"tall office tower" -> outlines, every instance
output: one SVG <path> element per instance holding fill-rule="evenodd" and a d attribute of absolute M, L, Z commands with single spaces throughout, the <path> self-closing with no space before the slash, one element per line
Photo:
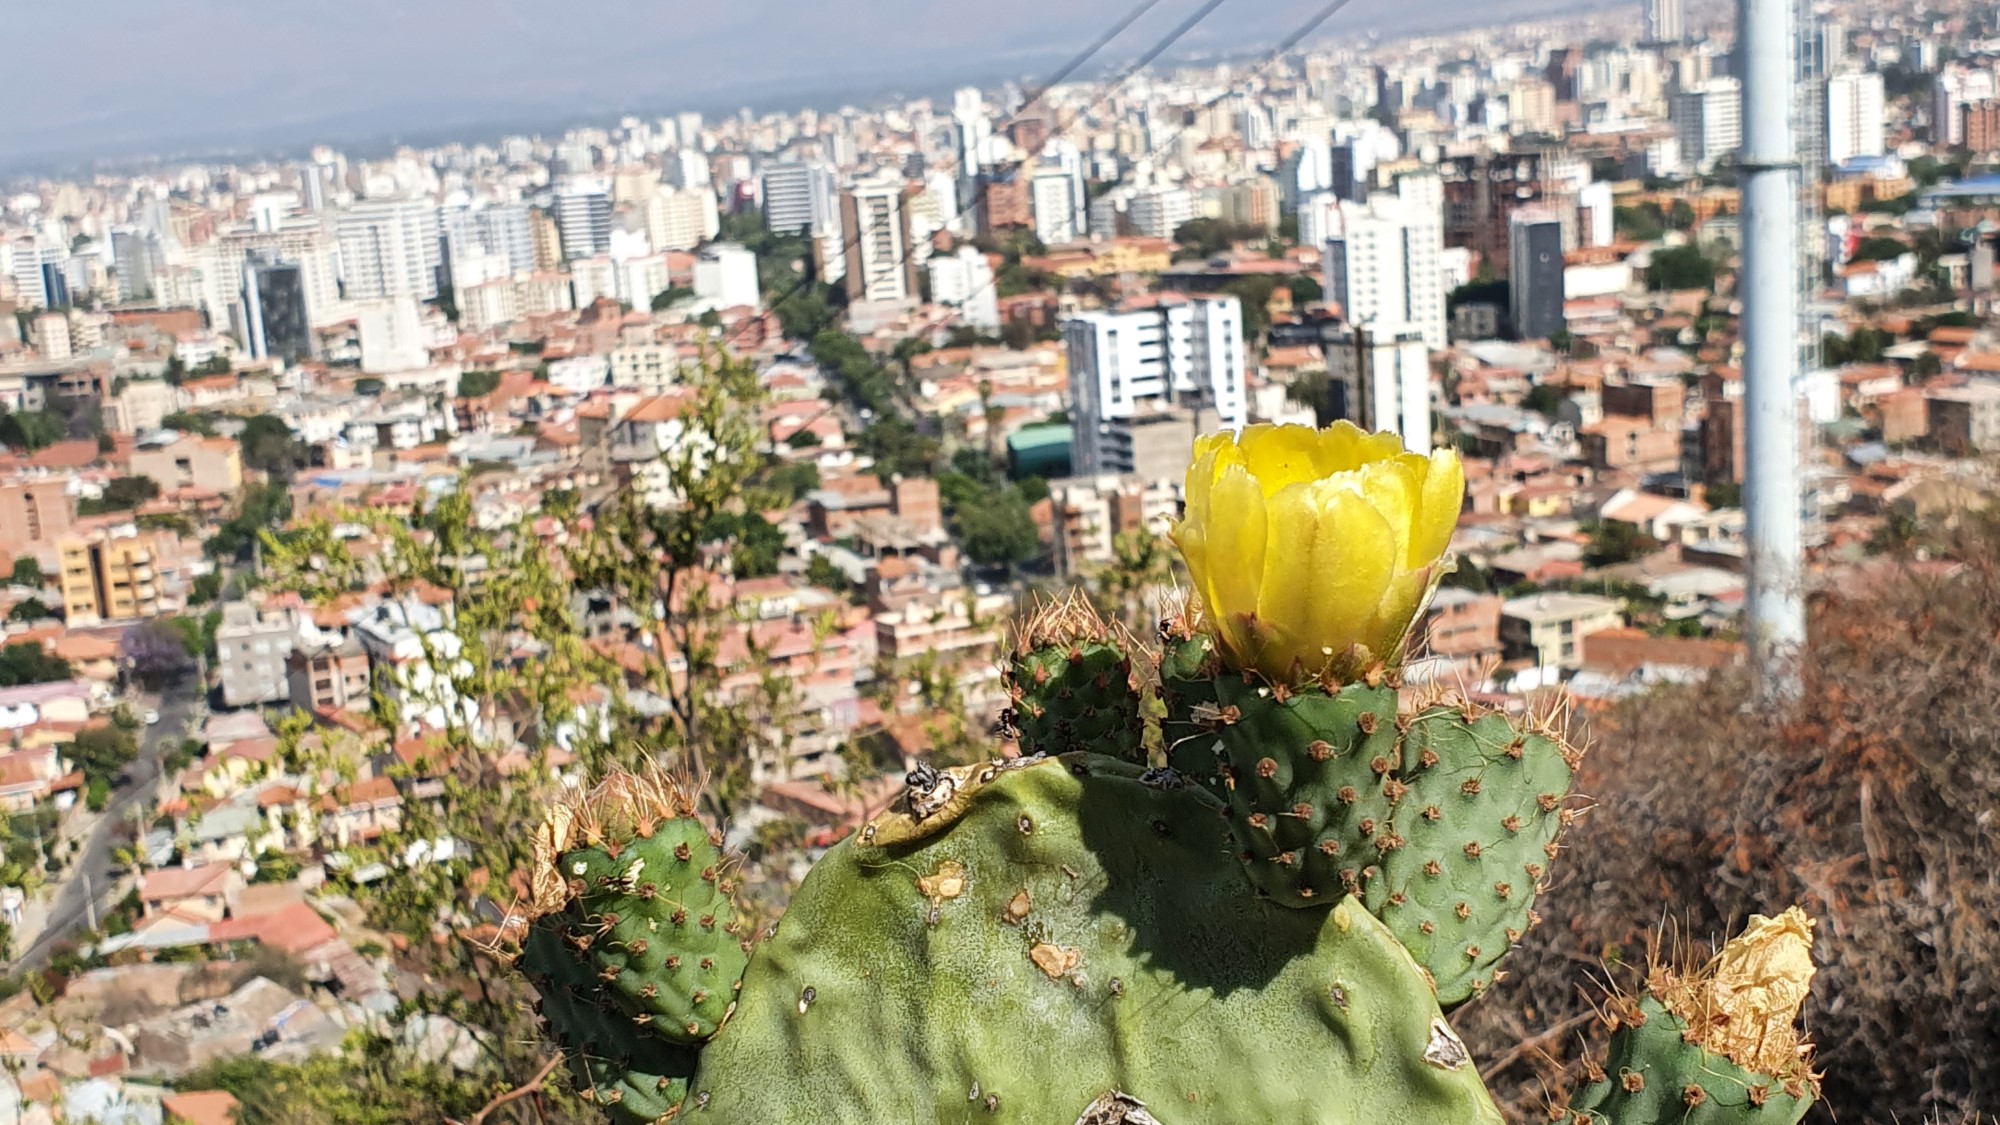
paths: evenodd
<path fill-rule="evenodd" d="M 789 161 L 767 165 L 762 174 L 763 209 L 766 229 L 774 233 L 798 234 L 811 231 L 814 226 L 815 181 L 824 173 L 809 163 Z"/>
<path fill-rule="evenodd" d="M 1192 411 L 1191 425 L 1169 423 L 1188 443 L 1205 416 L 1219 429 L 1239 430 L 1248 420 L 1243 363 L 1242 305 L 1234 295 L 1168 301 L 1150 309 L 1083 312 L 1063 323 L 1068 356 L 1073 443 L 1072 458 L 1077 475 L 1143 471 L 1133 445 L 1132 424 L 1147 417 L 1167 415 L 1177 408 Z"/>
<path fill-rule="evenodd" d="M 961 246 L 955 254 L 934 256 L 927 263 L 931 281 L 931 299 L 935 304 L 959 309 L 964 324 L 990 334 L 998 333 L 1001 327 L 993 273 L 984 253 L 972 246 Z"/>
<path fill-rule="evenodd" d="M 1408 324 L 1367 327 L 1341 325 L 1329 328 L 1322 340 L 1330 380 L 1339 387 L 1345 417 L 1369 432 L 1396 432 L 1408 451 L 1428 454 L 1431 446 L 1431 369 L 1427 344 L 1418 328 Z"/>
<path fill-rule="evenodd" d="M 1364 202 L 1368 194 L 1368 185 L 1375 161 L 1374 147 L 1361 138 L 1352 138 L 1335 144 L 1328 150 L 1328 174 L 1326 186 L 1336 198 L 1351 202 Z M 1303 208 L 1305 195 L 1295 206 Z"/>
<path fill-rule="evenodd" d="M 290 365 L 310 357 L 312 340 L 307 311 L 303 273 L 298 264 L 275 261 L 251 255 L 246 257 L 240 301 L 242 312 L 242 342 L 251 356 L 257 359 L 280 359 Z"/>
<path fill-rule="evenodd" d="M 487 253 L 505 257 L 510 273 L 529 272 L 536 268 L 536 262 L 528 207 L 521 203 L 505 203 L 486 207 L 472 212 L 472 223 L 482 247 Z"/>
<path fill-rule="evenodd" d="M 644 217 L 651 249 L 655 251 L 691 249 L 719 234 L 720 222 L 714 195 L 704 189 L 676 189 L 662 185 L 646 202 Z"/>
<path fill-rule="evenodd" d="M 953 112 L 954 134 L 961 198 L 970 199 L 976 177 L 992 137 L 991 119 L 987 115 L 981 92 L 975 87 L 963 87 L 954 91 Z"/>
<path fill-rule="evenodd" d="M 1885 150 L 1885 94 L 1883 76 L 1878 73 L 1850 73 L 1833 74 L 1826 83 L 1825 122 L 1825 160 L 1836 167 L 1855 157 L 1884 155 Z"/>
<path fill-rule="evenodd" d="M 680 112 L 675 119 L 675 134 L 677 147 L 686 150 L 700 151 L 702 147 L 703 118 L 701 114 L 696 112 Z"/>
<path fill-rule="evenodd" d="M 362 201 L 340 214 L 334 225 L 345 295 L 351 299 L 371 299 L 401 294 L 427 300 L 437 297 L 437 272 L 441 259 L 438 211 L 426 201 L 412 198 Z"/>
<path fill-rule="evenodd" d="M 1060 169 L 1045 168 L 1035 173 L 1030 183 L 1030 201 L 1036 236 L 1044 245 L 1053 246 L 1078 241 L 1082 233 L 1070 174 Z"/>
<path fill-rule="evenodd" d="M 60 252 L 39 245 L 30 240 L 25 239 L 14 244 L 12 274 L 21 303 L 26 308 L 46 308 L 57 307 L 50 299 L 51 295 L 48 288 L 48 276 L 44 269 L 45 263 L 57 263 L 60 258 Z"/>
<path fill-rule="evenodd" d="M 914 300 L 918 291 L 915 256 L 911 241 L 907 197 L 918 189 L 895 176 L 887 173 L 854 182 L 842 197 L 842 226 L 847 235 L 844 245 L 845 270 L 844 279 L 850 301 L 903 302 Z"/>
<path fill-rule="evenodd" d="M 1343 204 L 1340 209 L 1341 230 L 1329 237 L 1323 254 L 1326 298 L 1340 304 L 1346 322 L 1360 326 L 1415 325 L 1429 347 L 1441 350 L 1447 346 L 1444 288 L 1440 260 L 1444 246 L 1440 213 L 1408 198 L 1379 196 L 1365 204 Z"/>
<path fill-rule="evenodd" d="M 1565 329 L 1565 285 L 1562 222 L 1554 212 L 1530 209 L 1513 212 L 1509 220 L 1509 258 L 1510 314 L 1515 336 L 1524 340 L 1543 340 Z"/>
<path fill-rule="evenodd" d="M 45 259 L 40 267 L 44 307 L 53 310 L 67 310 L 71 304 L 71 288 L 65 262 L 59 259 Z"/>
<path fill-rule="evenodd" d="M 1678 44 L 1686 41 L 1683 0 L 1642 0 L 1642 38 L 1645 43 L 1657 45 Z"/>
<path fill-rule="evenodd" d="M 1993 101 L 2000 93 L 1994 70 L 1953 63 L 1944 68 L 1934 81 L 1931 129 L 1933 140 L 1944 147 L 1955 147 L 1965 144 L 1964 113 L 1967 106 Z"/>
<path fill-rule="evenodd" d="M 151 232 L 136 229 L 116 231 L 112 233 L 113 268 L 120 300 L 131 301 L 149 298 L 154 295 L 154 281 L 164 264 L 163 250 L 159 237 Z"/>
<path fill-rule="evenodd" d="M 612 207 L 608 184 L 603 179 L 579 179 L 570 181 L 557 191 L 555 202 L 555 215 L 564 261 L 589 257 L 609 251 L 610 225 Z"/>
<path fill-rule="evenodd" d="M 1735 151 L 1741 145 L 1741 93 L 1739 80 L 1725 77 L 1711 79 L 1699 86 L 1676 94 L 1671 102 L 1670 115 L 1683 161 L 1700 170 L 1707 170 L 1723 157 Z"/>

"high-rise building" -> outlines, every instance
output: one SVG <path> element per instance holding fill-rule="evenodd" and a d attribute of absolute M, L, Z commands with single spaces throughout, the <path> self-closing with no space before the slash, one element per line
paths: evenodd
<path fill-rule="evenodd" d="M 291 365 L 311 356 L 312 337 L 307 310 L 303 272 L 297 263 L 278 262 L 251 256 L 245 262 L 241 298 L 243 343 L 251 356 L 257 359 L 277 358 Z"/>
<path fill-rule="evenodd" d="M 58 583 L 63 603 L 65 621 L 73 627 L 156 616 L 161 611 L 160 588 L 150 539 L 99 532 L 89 538 L 72 536 L 58 542 Z"/>
<path fill-rule="evenodd" d="M 1369 178 L 1374 166 L 1374 149 L 1360 138 L 1351 138 L 1333 145 L 1329 151 L 1329 189 L 1335 198 L 1352 202 L 1363 202 L 1367 199 Z M 1313 193 L 1301 198 L 1298 205 L 1302 210 L 1306 201 Z"/>
<path fill-rule="evenodd" d="M 1323 249 L 1327 241 L 1341 230 L 1341 198 L 1331 191 L 1316 193 L 1301 200 L 1297 210 L 1299 246 Z"/>
<path fill-rule="evenodd" d="M 1030 183 L 1030 202 L 1036 236 L 1044 245 L 1059 245 L 1078 241 L 1083 233 L 1079 221 L 1081 216 L 1075 203 L 1070 174 L 1059 169 L 1044 169 L 1036 173 Z"/>
<path fill-rule="evenodd" d="M 360 300 L 403 294 L 427 301 L 437 296 L 438 270 L 443 258 L 437 209 L 424 200 L 412 199 L 363 200 L 339 215 L 335 223 L 341 278 L 346 298 Z"/>
<path fill-rule="evenodd" d="M 1543 340 L 1565 329 L 1565 286 L 1562 224 L 1559 216 L 1547 211 L 1525 210 L 1514 212 L 1509 221 L 1509 257 L 1510 315 L 1516 339 Z"/>
<path fill-rule="evenodd" d="M 763 205 L 766 228 L 775 233 L 799 234 L 816 231 L 825 220 L 832 195 L 832 176 L 823 166 L 803 162 L 779 162 L 766 167 L 762 176 Z"/>
<path fill-rule="evenodd" d="M 1944 68 L 1934 80 L 1931 128 L 1933 140 L 1942 147 L 1953 147 L 1965 144 L 1963 113 L 1966 106 L 1991 101 L 2000 96 L 2000 88 L 1993 70 L 1954 63 Z"/>
<path fill-rule="evenodd" d="M 471 226 L 483 250 L 487 253 L 502 256 L 506 259 L 510 273 L 530 272 L 536 267 L 529 208 L 520 202 L 490 206 L 472 211 Z"/>
<path fill-rule="evenodd" d="M 1447 346 L 1445 304 L 1441 259 L 1443 247 L 1442 220 L 1436 211 L 1405 198 L 1378 196 L 1366 204 L 1341 204 L 1341 230 L 1328 237 L 1323 254 L 1326 298 L 1339 303 L 1347 323 L 1362 326 L 1414 325 L 1430 347 L 1441 350 Z"/>
<path fill-rule="evenodd" d="M 71 304 L 69 276 L 63 261 L 45 259 L 40 267 L 43 302 L 44 306 L 53 310 L 66 310 Z"/>
<path fill-rule="evenodd" d="M 1885 93 L 1883 76 L 1877 72 L 1853 73 L 1834 74 L 1827 79 L 1825 96 L 1826 162 L 1836 167 L 1855 157 L 1880 156 L 1885 153 Z"/>
<path fill-rule="evenodd" d="M 1183 187 L 1157 187 L 1134 193 L 1128 206 L 1127 219 L 1136 234 L 1146 237 L 1170 240 L 1181 226 L 1197 217 L 1198 212 L 1193 195 Z"/>
<path fill-rule="evenodd" d="M 601 179 L 572 180 L 558 191 L 555 200 L 555 215 L 564 261 L 585 258 L 607 252 L 609 248 L 612 205 L 608 184 Z"/>
<path fill-rule="evenodd" d="M 416 301 L 407 294 L 359 302 L 356 306 L 356 327 L 360 347 L 362 372 L 369 374 L 383 374 L 424 368 L 428 362 L 427 340 Z"/>
<path fill-rule="evenodd" d="M 1180 408 L 1193 410 L 1192 418 L 1212 417 L 1221 429 L 1239 430 L 1248 421 L 1241 305 L 1235 296 L 1166 301 L 1153 308 L 1082 313 L 1063 323 L 1069 366 L 1073 443 L 1072 460 L 1076 476 L 1132 472 L 1128 444 L 1119 441 L 1118 428 L 1155 413 Z"/>
<path fill-rule="evenodd" d="M 26 309 L 57 307 L 50 299 L 48 288 L 48 275 L 44 265 L 59 263 L 61 256 L 60 251 L 40 246 L 29 239 L 14 244 L 12 274 L 21 303 Z"/>
<path fill-rule="evenodd" d="M 653 251 L 691 249 L 716 236 L 721 226 L 714 194 L 704 189 L 679 189 L 662 186 L 646 202 L 645 216 L 648 240 Z"/>
<path fill-rule="evenodd" d="M 1322 340 L 1330 381 L 1339 386 L 1346 418 L 1369 432 L 1396 432 L 1409 452 L 1429 453 L 1431 445 L 1431 373 L 1428 347 L 1420 331 L 1413 325 L 1385 325 L 1369 328 L 1341 325 L 1329 328 Z"/>
<path fill-rule="evenodd" d="M 163 249 L 159 237 L 151 232 L 135 229 L 114 231 L 112 235 L 113 269 L 120 300 L 133 301 L 153 296 L 155 278 L 164 265 Z"/>
<path fill-rule="evenodd" d="M 761 301 L 756 256 L 739 243 L 711 243 L 698 253 L 694 266 L 694 288 L 699 302 L 704 308 L 717 310 L 738 307 L 756 308 Z"/>
<path fill-rule="evenodd" d="M 848 233 L 844 245 L 846 291 L 851 301 L 904 302 L 914 300 L 918 290 L 915 255 L 911 242 L 910 222 L 906 199 L 920 189 L 891 174 L 885 173 L 854 182 L 842 197 L 842 228 Z"/>
<path fill-rule="evenodd" d="M 1029 178 L 1012 164 L 986 166 L 979 173 L 975 181 L 976 229 L 981 236 L 994 236 L 1004 231 L 1031 228 L 1034 224 L 1029 191 Z"/>
<path fill-rule="evenodd" d="M 1711 78 L 1700 86 L 1676 94 L 1671 102 L 1670 116 L 1683 160 L 1697 169 L 1706 170 L 1723 157 L 1735 151 L 1741 145 L 1741 85 L 1736 78 Z"/>
<path fill-rule="evenodd" d="M 972 246 L 961 246 L 955 254 L 934 256 L 927 263 L 931 284 L 931 300 L 936 304 L 958 309 L 964 324 L 986 333 L 997 334 L 1001 327 L 994 276 L 984 253 Z"/>
<path fill-rule="evenodd" d="M 1685 42 L 1686 35 L 1683 0 L 1642 0 L 1642 38 L 1645 43 L 1656 45 L 1679 44 Z"/>

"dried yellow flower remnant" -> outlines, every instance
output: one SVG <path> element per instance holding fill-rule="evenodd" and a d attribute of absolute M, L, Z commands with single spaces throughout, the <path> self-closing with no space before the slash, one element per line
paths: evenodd
<path fill-rule="evenodd" d="M 1711 967 L 1716 1008 L 1729 1017 L 1730 1024 L 1792 1024 L 1807 995 L 1816 969 L 1811 958 L 1813 921 L 1796 905 L 1775 918 L 1755 914 L 1742 934 L 1726 943 Z"/>
<path fill-rule="evenodd" d="M 1703 1046 L 1754 1072 L 1788 1079 L 1797 1073 L 1803 1060 L 1795 1023 L 1816 971 L 1811 958 L 1813 921 L 1796 905 L 1774 918 L 1754 914 L 1744 932 L 1729 942 L 1700 972 L 1684 978 L 1661 972 L 1649 986 L 1667 1007 L 1688 1024 Z"/>

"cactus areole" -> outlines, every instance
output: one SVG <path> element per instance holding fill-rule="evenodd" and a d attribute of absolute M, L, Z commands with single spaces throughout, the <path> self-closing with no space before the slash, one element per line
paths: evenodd
<path fill-rule="evenodd" d="M 538 840 L 531 918 L 519 961 L 578 1088 L 617 1122 L 710 1121 L 732 1125 L 986 1121 L 1041 1125 L 1355 1125 L 1502 1121 L 1444 1012 L 1494 981 L 1499 960 L 1535 921 L 1532 902 L 1557 851 L 1578 755 L 1549 709 L 1525 718 L 1400 691 L 1394 664 L 1435 574 L 1460 486 L 1455 457 L 1411 458 L 1347 428 L 1320 434 L 1288 428 L 1207 440 L 1190 489 L 1235 490 L 1240 502 L 1209 494 L 1175 531 L 1204 587 L 1148 652 L 1071 597 L 1027 620 L 1006 669 L 1020 757 L 948 769 L 915 765 L 895 803 L 815 863 L 778 924 L 753 942 L 734 920 L 728 860 L 681 785 L 620 774 L 552 813 Z M 1659 977 L 1612 1048 L 1617 1072 L 1552 1117 L 1609 1123 L 1797 1121 L 1817 1089 L 1790 1026 L 1809 979 L 1810 923 L 1792 913 L 1760 926 L 1705 974 Z M 1765 1053 L 1748 1053 L 1705 1018 L 1753 1008 Z M 1316 567 L 1350 563 L 1355 543 L 1369 543 L 1378 582 L 1323 581 Z M 1314 514 L 1303 563 L 1276 515 L 1296 509 Z M 1299 603 L 1274 632 L 1264 609 Z M 1243 518 L 1253 491 L 1270 520 Z M 1340 536 L 1365 514 L 1369 535 Z"/>

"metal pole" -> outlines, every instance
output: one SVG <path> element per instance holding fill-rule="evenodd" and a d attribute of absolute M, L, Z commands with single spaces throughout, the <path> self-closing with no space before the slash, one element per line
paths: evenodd
<path fill-rule="evenodd" d="M 1741 66 L 1743 266 L 1738 288 L 1743 307 L 1741 334 L 1744 345 L 1746 435 L 1745 505 L 1749 555 L 1749 643 L 1760 696 L 1766 703 L 1794 695 L 1798 689 L 1798 651 L 1806 636 L 1801 515 L 1802 497 L 1796 376 L 1799 357 L 1796 281 L 1797 168 L 1791 117 L 1793 90 L 1792 0 L 1740 0 L 1736 54 Z"/>

